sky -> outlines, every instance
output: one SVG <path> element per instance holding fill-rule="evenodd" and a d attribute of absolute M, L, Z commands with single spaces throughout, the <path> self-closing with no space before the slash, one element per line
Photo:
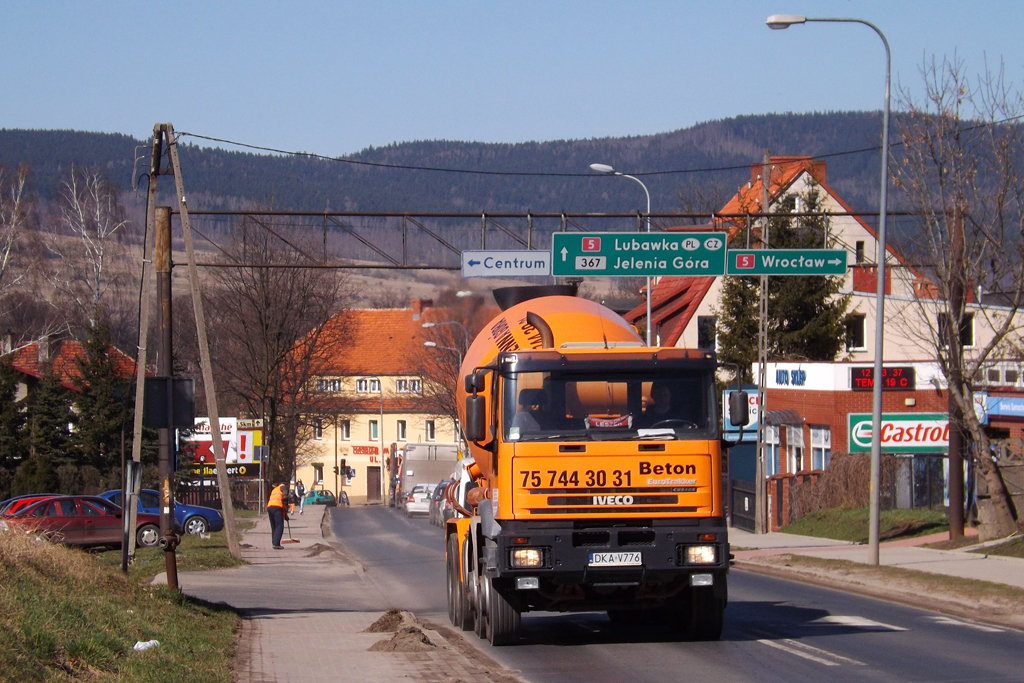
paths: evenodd
<path fill-rule="evenodd" d="M 885 0 L 765 0 L 647 1 L 573 0 L 305 2 L 157 2 L 0 0 L 0 128 L 63 129 L 125 133 L 145 140 L 156 122 L 172 122 L 177 130 L 285 150 L 342 155 L 398 142 L 432 139 L 513 143 L 517 142 L 652 134 L 685 128 L 700 122 L 747 114 L 881 109 L 884 97 L 885 53 L 879 36 L 863 25 L 812 23 L 772 32 L 764 23 L 769 14 L 782 13 L 824 17 L 855 17 L 873 22 L 886 34 L 892 50 L 893 108 L 899 87 L 919 98 L 923 91 L 920 69 L 925 60 L 959 57 L 971 75 L 1004 63 L 1008 79 L 1024 88 L 1024 3 L 1017 0 Z"/>

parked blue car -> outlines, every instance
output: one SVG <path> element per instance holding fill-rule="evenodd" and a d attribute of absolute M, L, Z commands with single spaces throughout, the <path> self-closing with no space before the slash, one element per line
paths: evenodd
<path fill-rule="evenodd" d="M 185 533 L 192 534 L 206 533 L 221 530 L 224 526 L 224 519 L 222 513 L 217 509 L 201 506 L 189 505 L 175 502 L 175 525 Z M 159 495 L 157 491 L 144 489 L 140 493 L 138 504 L 138 511 L 146 513 L 159 514 Z M 123 508 L 122 492 L 118 490 L 109 490 L 98 495 Z"/>

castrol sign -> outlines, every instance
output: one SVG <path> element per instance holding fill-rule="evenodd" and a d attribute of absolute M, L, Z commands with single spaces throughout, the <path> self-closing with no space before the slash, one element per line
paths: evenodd
<path fill-rule="evenodd" d="M 883 414 L 881 422 L 881 453 L 910 453 L 948 451 L 949 426 L 948 415 L 941 413 L 896 413 L 894 414 Z M 872 414 L 848 414 L 849 452 L 870 452 L 872 444 Z"/>

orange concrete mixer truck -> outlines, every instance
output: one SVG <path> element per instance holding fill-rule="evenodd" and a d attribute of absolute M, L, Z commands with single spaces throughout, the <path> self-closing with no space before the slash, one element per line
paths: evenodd
<path fill-rule="evenodd" d="M 457 404 L 471 456 L 463 460 L 462 484 L 449 489 L 461 514 L 446 524 L 448 614 L 455 626 L 475 631 L 496 646 L 517 642 L 523 611 L 607 611 L 612 621 L 659 619 L 693 640 L 719 639 L 727 600 L 729 553 L 722 484 L 722 446 L 715 377 L 718 364 L 712 351 L 646 346 L 631 325 L 607 308 L 588 300 L 564 295 L 565 286 L 496 289 L 495 297 L 504 311 L 487 324 L 468 349 L 461 370 Z M 734 391 L 729 418 L 737 426 L 747 423 L 747 396 Z"/>

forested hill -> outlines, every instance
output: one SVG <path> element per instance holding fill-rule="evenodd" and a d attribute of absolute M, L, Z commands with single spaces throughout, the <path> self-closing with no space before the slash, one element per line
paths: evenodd
<path fill-rule="evenodd" d="M 347 158 L 354 160 L 397 165 L 518 173 L 531 172 L 587 174 L 590 163 L 606 163 L 627 174 L 741 167 L 730 170 L 642 175 L 651 192 L 653 212 L 715 208 L 749 178 L 749 164 L 759 162 L 766 147 L 775 155 L 827 155 L 880 145 L 880 114 L 876 112 L 838 112 L 830 113 L 745 116 L 710 122 L 663 134 L 630 137 L 501 144 L 446 141 L 416 141 L 365 149 Z M 644 210 L 643 191 L 629 180 L 590 175 L 581 177 L 472 174 L 380 168 L 327 160 L 232 151 L 183 143 L 181 152 L 184 180 L 192 208 L 237 208 L 254 205 L 282 209 L 311 210 L 476 212 L 480 211 L 589 212 Z M 25 162 L 32 168 L 32 190 L 43 199 L 51 198 L 71 164 L 102 168 L 112 181 L 127 190 L 132 176 L 148 171 L 149 144 L 124 135 L 65 131 L 11 130 L 0 130 L 0 163 L 10 168 Z M 879 157 L 877 151 L 827 157 L 829 183 L 854 209 L 866 209 L 877 203 Z M 681 195 L 702 198 L 698 206 L 679 201 Z"/>

